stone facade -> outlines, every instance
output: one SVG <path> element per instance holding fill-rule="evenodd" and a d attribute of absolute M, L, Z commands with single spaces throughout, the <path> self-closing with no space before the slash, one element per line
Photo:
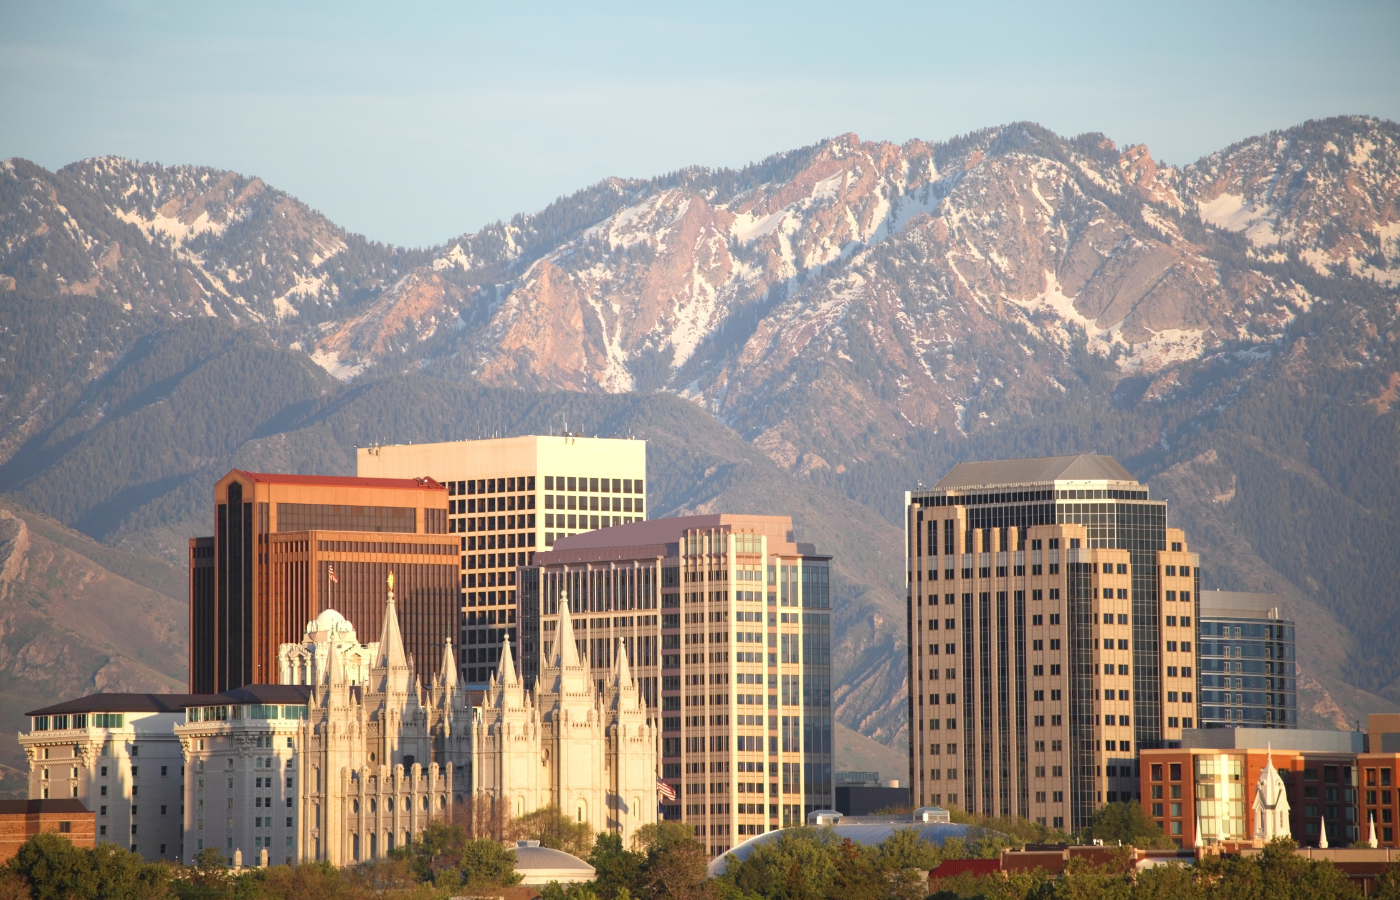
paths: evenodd
<path fill-rule="evenodd" d="M 625 643 L 619 640 L 616 665 L 603 691 L 599 693 L 578 654 L 566 597 L 561 602 L 558 651 L 542 670 L 536 691 L 526 691 L 516 670 L 508 639 L 473 725 L 472 754 L 472 794 L 489 799 L 511 817 L 552 805 L 596 831 L 620 831 L 626 843 L 640 826 L 656 822 L 656 734 L 631 674 Z"/>
<path fill-rule="evenodd" d="M 259 686 L 211 698 L 220 704 L 190 711 L 187 723 L 177 728 L 193 774 L 188 785 L 187 845 L 192 853 L 209 845 L 256 860 L 267 850 L 271 862 L 325 860 L 338 866 L 380 857 L 417 836 L 432 822 L 451 820 L 464 803 L 465 768 L 470 758 L 470 707 L 460 686 L 450 643 L 444 642 L 441 669 L 424 689 L 404 648 L 391 581 L 379 642 L 360 645 L 352 626 L 332 610 L 324 611 L 307 626 L 303 642 L 278 649 L 282 675 L 303 685 Z"/>

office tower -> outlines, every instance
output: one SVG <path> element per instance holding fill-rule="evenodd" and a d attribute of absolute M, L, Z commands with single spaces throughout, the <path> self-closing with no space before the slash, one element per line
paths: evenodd
<path fill-rule="evenodd" d="M 190 687 L 195 693 L 216 693 L 253 684 L 277 683 L 280 644 L 298 641 L 307 622 L 332 607 L 366 629 L 379 630 L 384 608 L 383 587 L 390 571 L 399 580 L 399 621 L 409 652 L 426 660 L 439 657 L 444 641 L 455 635 L 459 606 L 457 540 L 448 534 L 447 490 L 431 478 L 390 479 L 271 474 L 232 470 L 215 485 L 215 535 L 190 540 Z"/>
<path fill-rule="evenodd" d="M 1179 747 L 1143 750 L 1139 761 L 1142 802 L 1148 814 L 1178 846 L 1194 847 L 1198 837 L 1204 846 L 1228 842 L 1247 846 L 1257 835 L 1254 799 L 1260 772 L 1271 761 L 1285 785 L 1290 835 L 1301 846 L 1318 846 L 1324 826 L 1331 846 L 1339 846 L 1365 838 L 1365 817 L 1358 834 L 1358 786 L 1363 768 L 1384 769 L 1388 762 L 1364 763 L 1367 735 L 1359 731 L 1240 728 L 1186 729 Z M 1372 750 L 1376 744 L 1377 717 L 1372 717 Z M 1381 773 L 1372 771 L 1378 784 Z"/>
<path fill-rule="evenodd" d="M 661 718 L 661 775 L 677 796 L 663 806 L 665 819 L 684 821 L 716 856 L 749 836 L 804 820 L 805 813 L 833 806 L 830 643 L 830 558 L 795 540 L 790 518 L 723 514 L 672 518 L 629 524 L 563 539 L 521 571 L 521 656 L 527 687 L 539 677 L 541 661 L 555 658 L 561 602 L 567 595 L 577 650 L 598 692 L 604 689 L 619 640 L 626 646 L 632 671 L 652 716 Z"/>
<path fill-rule="evenodd" d="M 181 746 L 173 730 L 181 719 L 189 695 L 101 693 L 29 711 L 31 730 L 18 736 L 29 762 L 28 796 L 37 800 L 79 800 L 96 815 L 96 842 L 117 844 L 150 860 L 187 860 L 182 844 L 182 787 L 184 764 Z"/>
<path fill-rule="evenodd" d="M 1297 700 L 1294 623 L 1281 618 L 1278 595 L 1219 591 L 1200 592 L 1199 667 L 1200 672 L 1199 727 L 1230 727 L 1297 728 Z"/>
<path fill-rule="evenodd" d="M 464 595 L 458 657 L 463 681 L 484 686 L 497 662 L 504 635 L 516 636 L 516 566 L 528 565 L 533 552 L 551 546 L 559 537 L 645 519 L 646 449 L 645 441 L 562 435 L 368 447 L 358 450 L 359 476 L 402 478 L 427 474 L 449 487 L 449 533 L 456 535 L 460 545 L 460 582 Z"/>
<path fill-rule="evenodd" d="M 1167 528 L 1166 507 L 1109 456 L 1078 456 L 959 464 L 932 488 L 907 495 L 908 621 L 910 660 L 911 786 L 915 805 L 958 805 L 988 815 L 1016 815 L 1068 830 L 1085 826 L 1100 803 L 1133 799 L 1138 787 L 1134 769 L 1135 751 L 1179 741 L 1182 729 L 1194 726 L 1197 561 L 1180 530 Z"/>

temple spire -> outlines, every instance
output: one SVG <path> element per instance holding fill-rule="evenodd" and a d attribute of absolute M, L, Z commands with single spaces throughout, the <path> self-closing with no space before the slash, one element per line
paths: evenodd
<path fill-rule="evenodd" d="M 557 657 L 557 664 L 560 669 L 578 668 L 580 664 L 572 626 L 567 593 L 562 593 L 560 601 L 559 623 Z"/>
<path fill-rule="evenodd" d="M 510 646 L 509 631 L 505 634 L 497 672 L 497 683 L 504 685 L 515 685 L 518 681 Z"/>
<path fill-rule="evenodd" d="M 634 687 L 627 654 L 625 641 L 619 637 L 618 646 L 617 689 L 622 690 L 628 690 Z"/>
<path fill-rule="evenodd" d="M 380 654 L 379 665 L 386 668 L 407 667 L 407 660 L 397 618 L 393 589 L 394 577 L 392 571 L 387 578 L 388 590 L 379 644 Z"/>
<path fill-rule="evenodd" d="M 442 664 L 440 675 L 441 683 L 444 689 L 449 692 L 457 690 L 458 680 L 455 658 L 452 649 L 451 637 L 447 635 L 444 639 L 444 648 Z"/>

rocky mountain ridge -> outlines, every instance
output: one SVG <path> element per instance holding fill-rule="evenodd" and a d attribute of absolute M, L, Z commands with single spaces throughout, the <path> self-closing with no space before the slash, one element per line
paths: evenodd
<path fill-rule="evenodd" d="M 880 144 L 845 135 L 738 170 L 688 169 L 650 180 L 608 179 L 545 208 L 420 251 L 383 247 L 346 232 L 258 179 L 207 169 L 91 159 L 52 173 L 13 159 L 0 170 L 0 492 L 110 543 L 178 560 L 184 538 L 204 528 L 208 485 L 232 464 L 348 473 L 356 444 L 546 430 L 563 416 L 601 433 L 637 434 L 655 442 L 662 511 L 790 510 L 841 559 L 844 609 L 837 713 L 844 724 L 898 747 L 903 733 L 902 580 L 889 552 L 902 489 L 937 478 L 958 460 L 1087 451 L 1113 453 L 1172 503 L 1172 517 L 1208 549 L 1211 586 L 1275 590 L 1315 637 L 1305 652 L 1310 720 L 1335 722 L 1400 701 L 1398 563 L 1380 537 L 1400 526 L 1400 430 L 1392 407 L 1400 363 L 1400 129 L 1392 122 L 1345 116 L 1256 137 L 1178 169 L 1096 134 L 1067 139 L 1022 122 L 939 143 Z"/>

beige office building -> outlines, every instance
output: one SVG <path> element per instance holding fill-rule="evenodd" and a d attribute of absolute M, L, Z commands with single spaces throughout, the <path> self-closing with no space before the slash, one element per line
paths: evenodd
<path fill-rule="evenodd" d="M 504 635 L 516 640 L 516 567 L 530 564 L 535 552 L 550 548 L 558 538 L 645 519 L 646 513 L 646 441 L 565 435 L 520 437 L 359 448 L 357 462 L 360 477 L 434 477 L 449 488 L 449 533 L 458 535 L 461 554 L 462 616 L 458 656 L 462 679 L 469 684 L 485 684 L 498 661 Z"/>
<path fill-rule="evenodd" d="M 550 681 L 548 666 L 572 642 L 595 691 L 602 692 L 610 682 L 622 647 L 652 723 L 659 724 L 661 777 L 676 793 L 662 805 L 664 819 L 685 822 L 716 857 L 750 837 L 805 820 L 806 814 L 833 804 L 830 557 L 797 540 L 788 516 L 715 514 L 658 519 L 564 539 L 521 571 L 521 669 L 527 687 Z M 567 630 L 562 615 L 566 596 L 572 613 Z"/>
<path fill-rule="evenodd" d="M 1196 725 L 1198 697 L 1197 634 L 1199 626 L 1198 556 L 1188 548 L 1183 531 L 1167 527 L 1166 506 L 1109 456 L 1083 456 L 959 464 L 933 488 L 908 494 L 906 522 L 909 593 L 911 783 L 915 805 L 956 805 L 991 816 L 1018 816 L 1077 831 L 1103 803 L 1138 799 L 1137 754 L 1143 749 L 1179 746 L 1183 731 Z"/>

